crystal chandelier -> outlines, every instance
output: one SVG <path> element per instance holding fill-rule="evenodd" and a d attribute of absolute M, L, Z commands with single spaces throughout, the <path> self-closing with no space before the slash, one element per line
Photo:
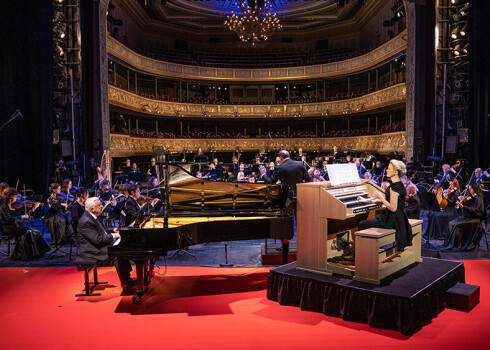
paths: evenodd
<path fill-rule="evenodd" d="M 257 6 L 251 7 L 243 2 L 239 4 L 242 14 L 243 15 L 238 15 L 232 12 L 225 21 L 224 24 L 228 29 L 237 33 L 241 41 L 251 43 L 253 45 L 267 41 L 273 31 L 280 29 L 281 27 L 280 21 L 276 14 L 272 12 L 271 5 L 267 2 L 265 2 L 262 8 Z"/>

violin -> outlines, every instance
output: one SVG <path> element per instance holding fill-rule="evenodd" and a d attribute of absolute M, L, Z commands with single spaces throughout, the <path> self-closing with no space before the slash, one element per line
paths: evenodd
<path fill-rule="evenodd" d="M 33 209 L 36 205 L 40 207 L 42 207 L 44 204 L 37 202 L 33 202 L 29 200 L 24 200 L 26 201 L 20 200 L 18 200 L 10 205 L 15 210 L 19 210 L 24 208 L 29 209 Z"/>
<path fill-rule="evenodd" d="M 476 197 L 478 195 L 475 193 L 473 194 L 471 194 L 465 197 L 463 196 L 458 200 L 456 204 L 456 208 L 460 208 L 469 203 L 472 199 Z"/>
<path fill-rule="evenodd" d="M 146 197 L 142 195 L 140 195 L 140 196 L 137 200 L 138 204 L 141 206 L 145 205 L 143 204 L 151 203 L 156 200 L 158 201 L 159 200 L 158 198 L 154 198 Z"/>

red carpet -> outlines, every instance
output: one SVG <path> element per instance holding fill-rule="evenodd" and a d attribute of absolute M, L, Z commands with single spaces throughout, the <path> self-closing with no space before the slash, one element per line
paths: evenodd
<path fill-rule="evenodd" d="M 490 313 L 490 285 L 489 280 L 490 260 L 465 261 L 467 283 L 481 285 L 481 302 L 469 313 L 446 309 L 433 322 L 411 337 L 405 337 L 396 332 L 380 330 L 316 313 L 302 311 L 296 307 L 286 307 L 266 299 L 266 281 L 268 268 L 243 268 L 227 269 L 192 267 L 169 267 L 164 276 L 155 276 L 142 306 L 132 305 L 131 296 L 121 296 L 122 292 L 114 268 L 100 268 L 100 280 L 109 280 L 109 285 L 98 286 L 103 296 L 78 298 L 73 295 L 83 290 L 83 273 L 71 267 L 33 268 L 0 268 L 0 319 L 0 349 L 161 349 L 306 349 L 340 349 L 389 347 L 399 349 L 483 349 L 488 347 L 488 321 Z"/>

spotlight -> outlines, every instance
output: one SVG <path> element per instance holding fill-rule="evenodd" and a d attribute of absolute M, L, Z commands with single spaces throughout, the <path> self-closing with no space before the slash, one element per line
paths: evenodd
<path fill-rule="evenodd" d="M 469 43 L 467 43 L 463 48 L 463 52 L 466 54 L 468 54 L 469 48 Z"/>
<path fill-rule="evenodd" d="M 63 56 L 64 55 L 64 51 L 61 46 L 57 44 L 55 47 L 55 49 L 56 53 L 60 56 Z"/>
<path fill-rule="evenodd" d="M 454 53 L 457 57 L 458 56 L 461 54 L 461 45 L 459 44 L 457 44 L 454 49 Z"/>
<path fill-rule="evenodd" d="M 453 20 L 454 22 L 458 22 L 461 21 L 461 15 L 460 13 L 456 13 L 452 15 Z"/>
<path fill-rule="evenodd" d="M 452 29 L 451 34 L 451 38 L 453 39 L 457 39 L 459 30 L 458 31 L 458 27 L 456 27 Z"/>
<path fill-rule="evenodd" d="M 466 23 L 460 31 L 460 35 L 462 36 L 466 36 L 467 27 Z"/>
<path fill-rule="evenodd" d="M 460 11 L 460 12 L 462 16 L 466 16 L 468 13 L 469 7 L 469 3 L 466 3 Z"/>

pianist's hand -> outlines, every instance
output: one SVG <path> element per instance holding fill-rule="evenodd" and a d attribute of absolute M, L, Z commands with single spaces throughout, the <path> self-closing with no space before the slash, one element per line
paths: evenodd
<path fill-rule="evenodd" d="M 115 239 L 119 239 L 121 237 L 119 233 L 115 232 L 116 233 L 112 233 L 113 238 Z"/>

